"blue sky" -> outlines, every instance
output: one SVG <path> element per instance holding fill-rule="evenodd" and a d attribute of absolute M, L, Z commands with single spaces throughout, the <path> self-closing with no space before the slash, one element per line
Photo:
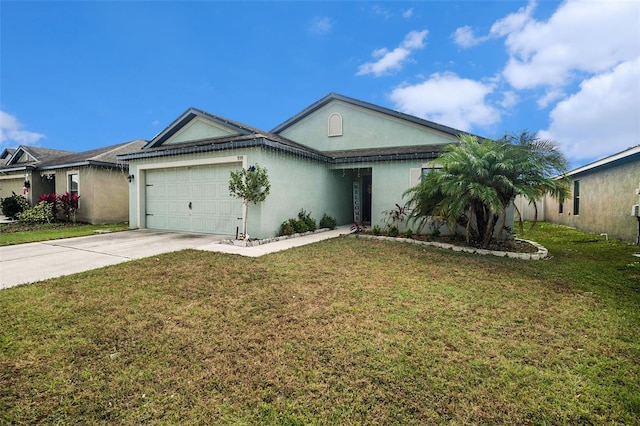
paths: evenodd
<path fill-rule="evenodd" d="M 546 1 L 300 2 L 183 2 L 129 1 L 42 2 L 1 0 L 0 5 L 0 149 L 22 144 L 74 151 L 83 151 L 140 138 L 150 139 L 191 106 L 268 131 L 332 91 L 490 138 L 527 129 L 558 142 L 575 167 L 640 144 L 640 0 Z"/>

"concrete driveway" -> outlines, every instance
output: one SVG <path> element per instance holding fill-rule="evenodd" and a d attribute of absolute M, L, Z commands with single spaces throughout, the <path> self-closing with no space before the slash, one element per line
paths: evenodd
<path fill-rule="evenodd" d="M 148 230 L 133 230 L 88 236 L 0 247 L 0 289 L 80 272 L 127 261 L 185 249 L 207 249 L 212 245 L 218 245 L 221 240 L 230 238 L 228 236 L 163 232 Z"/>
<path fill-rule="evenodd" d="M 185 249 L 193 249 L 256 257 L 336 237 L 350 232 L 349 226 L 342 226 L 330 231 L 323 231 L 295 238 L 285 239 L 251 247 L 243 247 L 219 243 L 224 240 L 228 240 L 230 236 L 155 231 L 146 229 L 109 233 L 96 235 L 0 247 L 0 289 L 62 276 L 85 271 L 132 260 Z"/>

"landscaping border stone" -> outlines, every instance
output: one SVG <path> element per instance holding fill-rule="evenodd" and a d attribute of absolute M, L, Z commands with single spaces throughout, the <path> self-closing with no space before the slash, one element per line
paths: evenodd
<path fill-rule="evenodd" d="M 447 250 L 451 250 L 455 252 L 460 252 L 483 255 L 489 255 L 527 260 L 540 260 L 548 257 L 548 250 L 540 244 L 533 241 L 515 238 L 515 240 L 530 244 L 537 249 L 537 253 L 525 253 L 498 251 L 463 246 L 459 246 L 447 243 L 443 243 L 432 241 L 423 241 L 399 237 L 395 237 L 379 236 L 363 234 L 349 234 L 352 236 L 358 238 L 374 239 L 399 242 L 410 243 L 434 247 Z"/>
<path fill-rule="evenodd" d="M 231 239 L 223 240 L 218 243 L 222 244 L 233 245 L 243 247 L 252 247 L 270 243 L 293 238 L 329 231 L 329 228 L 322 228 L 316 230 L 303 233 L 297 233 L 290 235 L 279 236 L 271 238 L 250 240 L 239 240 Z"/>

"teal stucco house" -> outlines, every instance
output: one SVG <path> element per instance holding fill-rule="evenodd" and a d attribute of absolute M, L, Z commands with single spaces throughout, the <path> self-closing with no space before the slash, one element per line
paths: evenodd
<path fill-rule="evenodd" d="M 456 141 L 462 131 L 337 94 L 329 94 L 270 131 L 264 131 L 193 108 L 188 110 L 136 152 L 119 156 L 119 160 L 129 162 L 130 227 L 234 235 L 242 229 L 243 217 L 242 201 L 229 195 L 228 184 L 231 171 L 258 164 L 268 170 L 271 192 L 264 202 L 248 207 L 248 234 L 252 237 L 264 238 L 276 236 L 282 222 L 304 209 L 317 221 L 325 213 L 337 219 L 338 224 L 362 223 L 376 225 L 386 217 L 383 212 L 403 203 L 402 195 L 405 190 L 418 183 L 424 169 L 430 168 L 444 146 Z"/>

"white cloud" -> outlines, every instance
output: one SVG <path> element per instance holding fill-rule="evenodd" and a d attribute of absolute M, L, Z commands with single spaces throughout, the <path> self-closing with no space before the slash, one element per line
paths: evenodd
<path fill-rule="evenodd" d="M 413 31 L 408 34 L 400 45 L 391 51 L 385 48 L 377 49 L 371 54 L 375 58 L 381 58 L 374 62 L 368 62 L 360 66 L 356 75 L 363 75 L 372 74 L 376 76 L 380 76 L 401 69 L 404 63 L 409 59 L 412 52 L 425 46 L 424 41 L 428 33 L 427 29 L 422 31 Z"/>
<path fill-rule="evenodd" d="M 500 120 L 500 114 L 498 110 L 487 103 L 485 97 L 494 90 L 493 85 L 462 78 L 453 73 L 437 73 L 430 76 L 428 80 L 415 85 L 407 85 L 395 88 L 389 95 L 397 110 L 469 132 L 475 126 L 485 127 L 494 124 Z"/>
<path fill-rule="evenodd" d="M 507 91 L 503 93 L 503 98 L 499 103 L 499 105 L 503 108 L 508 109 L 514 107 L 519 101 L 519 97 L 515 92 L 511 91 Z"/>
<path fill-rule="evenodd" d="M 473 29 L 469 26 L 465 26 L 457 29 L 451 36 L 456 44 L 464 48 L 472 47 L 486 40 L 489 37 L 476 37 L 473 32 Z"/>
<path fill-rule="evenodd" d="M 568 84 L 581 73 L 594 74 L 606 72 L 622 62 L 638 57 L 640 50 L 640 38 L 637 33 L 640 13 L 640 1 L 593 1 L 571 0 L 560 5 L 551 18 L 545 22 L 536 21 L 525 17 L 515 23 L 499 25 L 495 33 L 508 36 L 505 42 L 510 58 L 502 74 L 515 89 L 529 89 L 544 86 L 563 86 Z"/>
<path fill-rule="evenodd" d="M 492 25 L 490 32 L 491 36 L 497 37 L 501 37 L 521 29 L 531 21 L 533 13 L 537 4 L 534 0 L 530 0 L 527 6 L 521 8 L 515 13 L 510 14 L 504 18 L 497 21 Z"/>
<path fill-rule="evenodd" d="M 492 26 L 489 35 L 481 36 L 475 36 L 473 29 L 469 26 L 465 26 L 458 28 L 451 36 L 456 44 L 461 47 L 466 48 L 472 47 L 491 39 L 504 36 L 514 31 L 519 30 L 523 27 L 531 20 L 531 16 L 536 6 L 536 2 L 531 0 L 526 7 L 522 7 L 515 13 L 513 13 L 495 22 Z"/>
<path fill-rule="evenodd" d="M 553 88 L 548 90 L 544 95 L 538 98 L 537 103 L 538 107 L 542 109 L 546 108 L 548 106 L 553 102 L 557 100 L 565 97 L 566 95 L 564 91 L 558 88 Z"/>
<path fill-rule="evenodd" d="M 32 144 L 45 137 L 44 134 L 23 130 L 20 122 L 14 116 L 3 111 L 0 111 L 0 144 L 9 144 L 14 143 L 27 145 Z"/>
<path fill-rule="evenodd" d="M 414 8 L 410 8 L 408 9 L 403 11 L 402 13 L 402 17 L 406 19 L 412 17 L 414 10 Z"/>
<path fill-rule="evenodd" d="M 583 81 L 578 93 L 558 103 L 551 113 L 551 122 L 548 130 L 538 132 L 541 137 L 556 140 L 563 148 L 563 152 L 571 158 L 578 159 L 592 159 L 605 156 L 625 149 L 638 144 L 638 137 L 640 130 L 640 58 L 617 65 L 611 72 L 604 73 Z"/>
<path fill-rule="evenodd" d="M 374 14 L 383 17 L 384 19 L 388 19 L 391 18 L 392 14 L 389 10 L 378 5 L 374 5 L 373 9 L 372 9 Z"/>
<path fill-rule="evenodd" d="M 325 16 L 323 17 L 316 17 L 312 20 L 310 28 L 310 32 L 317 35 L 322 35 L 327 34 L 331 32 L 333 28 L 333 22 L 330 17 Z"/>

